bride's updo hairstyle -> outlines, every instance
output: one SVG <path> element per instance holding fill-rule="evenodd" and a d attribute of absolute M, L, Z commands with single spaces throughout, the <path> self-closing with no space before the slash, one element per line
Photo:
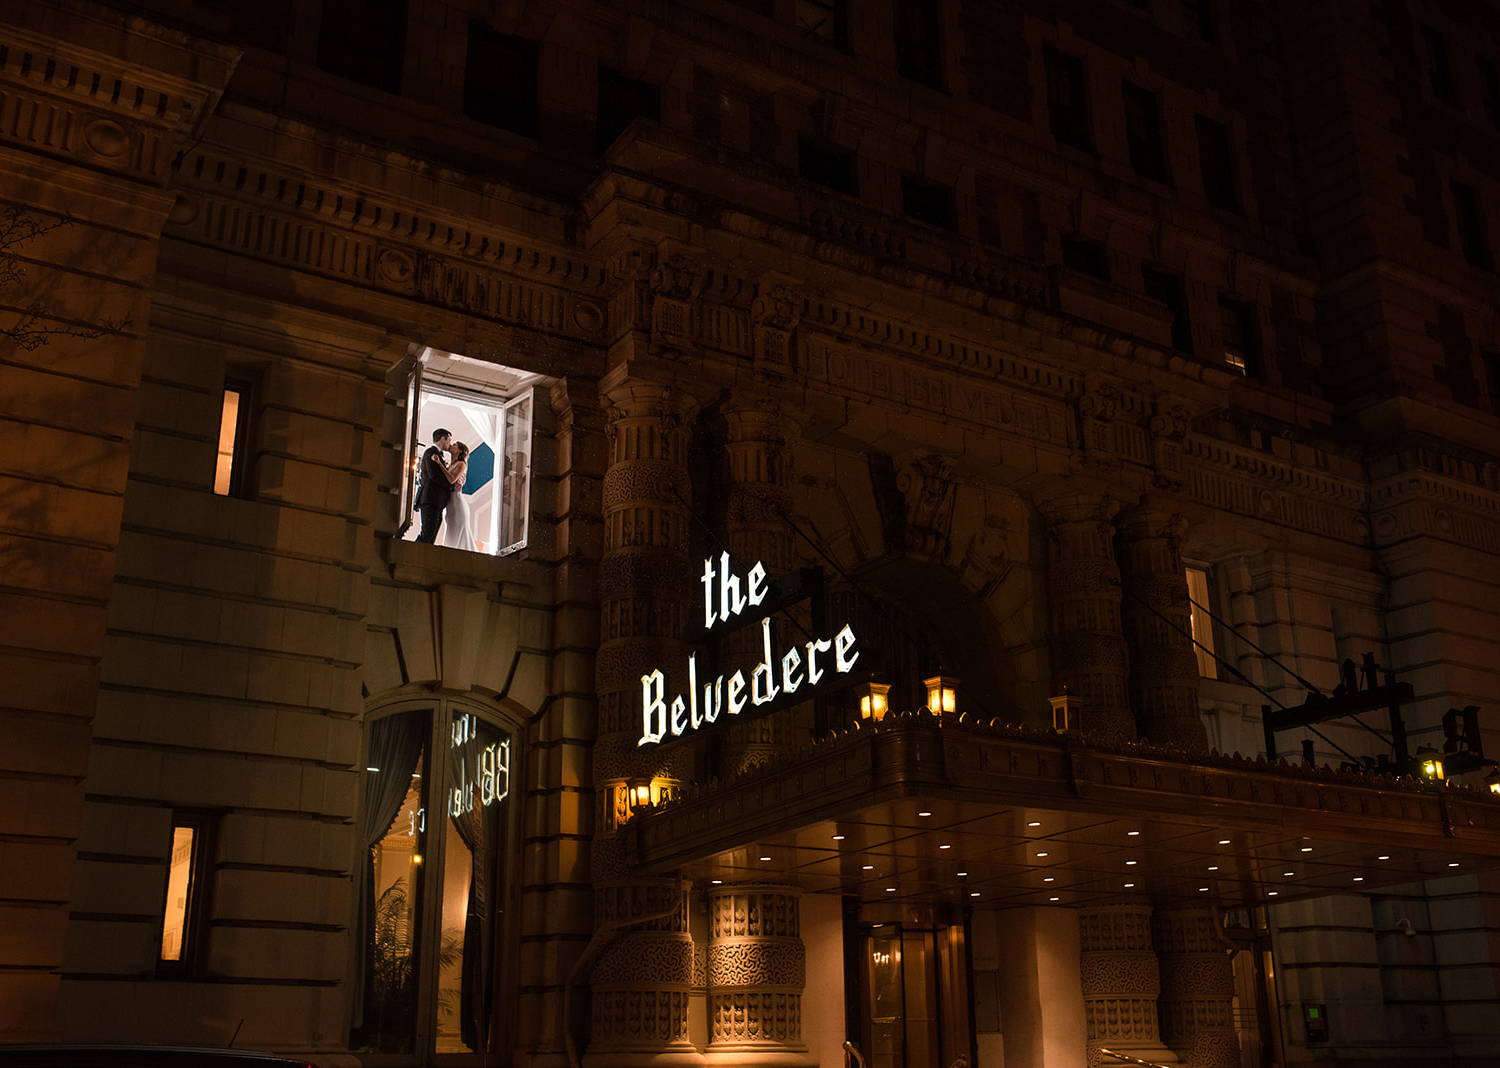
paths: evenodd
<path fill-rule="evenodd" d="M 450 447 L 454 462 L 466 460 L 470 450 L 463 442 L 456 442 Z"/>

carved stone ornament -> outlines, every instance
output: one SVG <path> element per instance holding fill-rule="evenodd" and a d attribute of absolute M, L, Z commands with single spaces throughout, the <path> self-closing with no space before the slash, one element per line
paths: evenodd
<path fill-rule="evenodd" d="M 953 478 L 956 466 L 952 460 L 935 454 L 919 454 L 897 473 L 897 487 L 902 493 L 906 501 L 905 548 L 909 554 L 923 556 L 936 560 L 945 560 L 949 549 L 956 488 Z"/>
<path fill-rule="evenodd" d="M 1111 466 L 1115 461 L 1115 429 L 1113 424 L 1122 403 L 1122 394 L 1118 388 L 1106 383 L 1080 397 L 1078 402 L 1081 421 L 1082 442 L 1084 450 L 1084 462 L 1087 466 L 1099 468 Z"/>
<path fill-rule="evenodd" d="M 1176 489 L 1182 487 L 1185 478 L 1183 443 L 1189 430 L 1189 413 L 1184 407 L 1177 406 L 1167 410 L 1161 411 L 1150 420 L 1149 424 L 1155 485 L 1163 488 Z"/>

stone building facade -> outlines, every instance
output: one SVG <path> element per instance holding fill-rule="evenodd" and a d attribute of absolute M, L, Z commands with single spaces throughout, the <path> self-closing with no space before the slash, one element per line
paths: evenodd
<path fill-rule="evenodd" d="M 252 1045 L 333 1064 L 686 1065 L 1056 1068 L 1140 1060 L 1198 1066 L 1489 1064 L 1500 1041 L 1500 804 L 1489 797 L 1481 727 L 1500 693 L 1500 341 L 1492 235 L 1500 234 L 1500 10 L 1493 3 L 951 0 L 320 0 L 37 1 L 0 9 L 0 541 L 6 692 L 0 708 L 0 1039 Z M 437 429 L 467 444 L 468 531 L 417 542 L 416 475 Z M 1447 754 L 1446 786 L 1417 767 L 1421 747 Z"/>

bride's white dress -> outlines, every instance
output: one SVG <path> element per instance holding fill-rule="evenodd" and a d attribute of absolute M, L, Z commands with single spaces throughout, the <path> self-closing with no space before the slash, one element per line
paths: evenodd
<path fill-rule="evenodd" d="M 470 513 L 468 501 L 461 488 L 456 486 L 449 499 L 445 512 L 441 535 L 443 545 L 474 552 L 475 547 L 470 527 Z"/>

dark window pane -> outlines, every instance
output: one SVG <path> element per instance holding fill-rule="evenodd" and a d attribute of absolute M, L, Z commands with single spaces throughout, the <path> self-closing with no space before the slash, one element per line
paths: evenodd
<path fill-rule="evenodd" d="M 895 40 L 899 72 L 902 77 L 935 88 L 943 88 L 941 38 L 941 6 L 939 0 L 894 0 L 894 17 Z"/>
<path fill-rule="evenodd" d="M 391 93 L 400 92 L 406 11 L 405 0 L 323 0 L 317 66 L 334 75 Z"/>
<path fill-rule="evenodd" d="M 795 17 L 798 28 L 807 36 L 823 40 L 842 50 L 848 50 L 849 44 L 847 30 L 847 0 L 795 0 Z"/>
<path fill-rule="evenodd" d="M 1044 52 L 1047 100 L 1051 133 L 1058 142 L 1087 151 L 1092 149 L 1092 141 L 1089 133 L 1083 65 L 1080 58 L 1046 48 Z"/>
<path fill-rule="evenodd" d="M 538 46 L 534 41 L 501 33 L 482 23 L 471 21 L 469 27 L 464 90 L 464 113 L 472 119 L 528 137 L 535 137 L 537 130 L 537 110 Z"/>
<path fill-rule="evenodd" d="M 1187 25 L 1198 33 L 1202 40 L 1208 43 L 1217 43 L 1216 26 L 1213 17 L 1212 0 L 1181 0 L 1183 15 Z"/>
<path fill-rule="evenodd" d="M 1486 58 L 1476 56 L 1475 61 L 1480 83 L 1482 96 L 1487 116 L 1491 124 L 1500 127 L 1500 76 L 1495 63 Z"/>
<path fill-rule="evenodd" d="M 1103 280 L 1108 280 L 1108 271 L 1105 247 L 1099 243 L 1066 236 L 1061 239 L 1062 258 L 1064 266 Z"/>
<path fill-rule="evenodd" d="M 1433 94 L 1438 100 L 1449 103 L 1455 102 L 1455 95 L 1450 66 L 1445 40 L 1439 31 L 1430 26 L 1422 26 L 1421 35 L 1426 48 L 1429 80 Z"/>
<path fill-rule="evenodd" d="M 1500 416 L 1500 350 L 1486 348 L 1481 351 L 1481 355 L 1487 387 L 1489 406 L 1492 413 Z"/>
<path fill-rule="evenodd" d="M 850 150 L 828 146 L 822 146 L 802 138 L 798 143 L 799 165 L 799 175 L 804 179 L 849 195 L 857 195 L 858 190 L 855 154 Z"/>
<path fill-rule="evenodd" d="M 1240 208 L 1234 176 L 1234 163 L 1228 129 L 1222 124 L 1198 115 L 1195 122 L 1205 196 L 1211 204 L 1226 210 L 1238 212 Z"/>
<path fill-rule="evenodd" d="M 908 174 L 902 179 L 903 213 L 909 217 L 937 226 L 951 229 L 955 228 L 955 215 L 953 193 L 952 189 Z"/>
<path fill-rule="evenodd" d="M 1125 82 L 1122 87 L 1123 95 L 1126 133 L 1132 167 L 1139 175 L 1163 182 L 1169 181 L 1157 94 Z"/>
<path fill-rule="evenodd" d="M 598 74 L 596 124 L 597 150 L 602 154 L 637 117 L 656 121 L 660 119 L 660 86 L 623 76 L 607 68 L 599 67 Z"/>
<path fill-rule="evenodd" d="M 1476 266 L 1488 269 L 1493 267 L 1493 258 L 1488 245 L 1476 192 L 1472 185 L 1451 180 L 1450 187 L 1454 205 L 1455 219 L 1462 250 L 1467 261 Z"/>
<path fill-rule="evenodd" d="M 1263 373 L 1258 326 L 1255 308 L 1251 303 L 1222 296 L 1219 301 L 1220 306 L 1223 337 L 1224 361 L 1230 368 L 1250 377 L 1261 377 Z"/>
<path fill-rule="evenodd" d="M 1172 316 L 1171 333 L 1171 342 L 1174 349 L 1185 352 L 1193 351 L 1191 328 L 1183 282 L 1180 276 L 1145 267 L 1142 272 L 1146 297 L 1165 304 Z"/>

